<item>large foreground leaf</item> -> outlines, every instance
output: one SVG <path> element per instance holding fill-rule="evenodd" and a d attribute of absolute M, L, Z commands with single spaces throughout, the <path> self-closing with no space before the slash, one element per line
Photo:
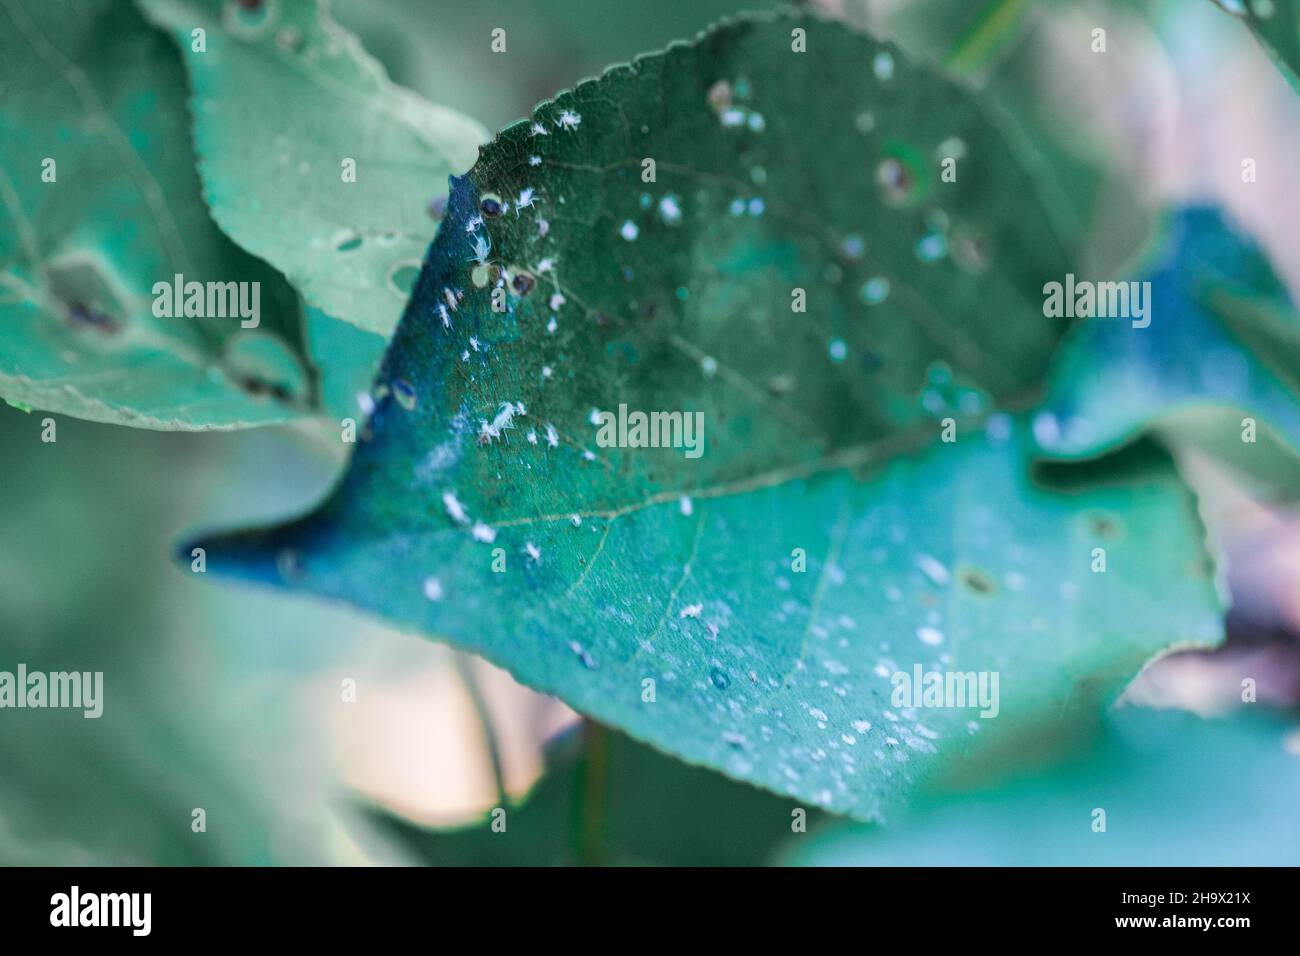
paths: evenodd
<path fill-rule="evenodd" d="M 0 82 L 6 90 L 0 124 L 0 398 L 88 419 L 162 429 L 227 428 L 289 419 L 314 404 L 313 387 L 302 353 L 302 332 L 297 298 L 276 272 L 234 246 L 211 221 L 201 197 L 184 104 L 184 74 L 172 48 L 131 7 L 101 0 L 33 2 L 0 2 Z M 186 281 L 260 283 L 259 327 L 241 330 L 241 317 L 159 318 L 153 314 L 154 284 L 180 273 Z"/>
<path fill-rule="evenodd" d="M 1145 428 L 1202 408 L 1232 410 L 1233 414 L 1215 416 L 1221 439 L 1202 431 L 1196 439 L 1237 460 L 1253 456 L 1260 445 L 1242 441 L 1242 417 L 1249 415 L 1300 451 L 1300 319 L 1264 254 L 1228 226 L 1218 210 L 1196 206 L 1171 215 L 1153 262 L 1141 278 L 1150 283 L 1150 325 L 1136 328 L 1128 319 L 1089 319 L 1073 329 L 1053 371 L 1050 397 L 1036 427 L 1046 453 L 1069 459 L 1096 455 L 1132 439 Z"/>
<path fill-rule="evenodd" d="M 428 203 L 444 191 L 448 175 L 468 169 L 488 134 L 478 123 L 394 85 L 351 34 L 333 22 L 324 3 L 295 0 L 264 4 L 252 12 L 224 0 L 138 0 L 151 18 L 174 31 L 194 86 L 194 129 L 206 195 L 217 221 L 238 243 L 280 268 L 313 306 L 369 331 L 389 334 L 396 323 L 434 229 Z M 196 51 L 192 30 L 206 30 L 203 51 Z"/>
<path fill-rule="evenodd" d="M 874 830 L 838 823 L 811 834 L 808 842 L 795 844 L 789 862 L 815 865 L 938 866 L 1294 866 L 1300 863 L 1300 823 L 1294 811 L 1300 795 L 1300 760 L 1296 727 L 1259 714 L 1207 721 L 1186 712 L 1121 711 L 1094 746 L 1066 764 L 989 789 L 918 806 L 912 816 L 895 830 Z M 1094 829 L 1097 809 L 1104 811 L 1105 832 Z"/>
<path fill-rule="evenodd" d="M 334 496 L 312 517 L 273 531 L 210 543 L 210 567 L 348 600 L 481 653 L 528 683 L 684 758 L 839 811 L 871 818 L 900 793 L 986 737 L 1097 704 L 1164 645 L 1216 637 L 1219 619 L 1190 502 L 1163 459 L 1143 460 L 1122 482 L 1066 496 L 1037 488 L 1025 472 L 1023 430 L 1004 414 L 980 428 L 974 419 L 1035 385 L 1061 328 L 1042 317 L 1040 287 L 1065 261 L 1032 187 L 974 102 L 958 88 L 915 69 L 869 39 L 809 18 L 741 21 L 577 88 L 502 135 L 461 181 L 381 374 L 371 431 Z M 917 711 L 890 706 L 891 674 L 915 665 L 1001 672 L 1002 717 L 981 721 L 969 710 Z M 592 411 L 625 405 L 644 411 L 683 409 L 704 415 L 704 449 L 601 447 Z M 962 142 L 957 182 L 939 181 L 937 157 Z M 938 443 L 938 416 L 962 418 L 956 443 Z M 1095 547 L 1109 549 L 1109 573 L 1090 571 Z M 790 52 L 794 26 L 807 31 L 808 54 Z M 808 312 L 791 312 L 792 288 L 807 291 Z M 644 157 L 656 159 L 657 181 L 641 181 Z M 507 310 L 490 308 L 494 280 Z"/>

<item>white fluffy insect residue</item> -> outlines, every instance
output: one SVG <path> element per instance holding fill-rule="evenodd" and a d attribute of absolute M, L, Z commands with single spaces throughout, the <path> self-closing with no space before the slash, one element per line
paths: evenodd
<path fill-rule="evenodd" d="M 474 539 L 482 542 L 490 543 L 495 540 L 497 531 L 481 521 L 476 521 L 472 529 L 472 534 Z"/>
<path fill-rule="evenodd" d="M 938 560 L 929 554 L 921 553 L 917 559 L 917 564 L 921 571 L 936 585 L 944 585 L 951 579 L 948 569 Z"/>
<path fill-rule="evenodd" d="M 448 515 L 456 522 L 462 524 L 466 524 L 469 520 L 468 515 L 463 504 L 458 499 L 454 491 L 447 491 L 443 493 L 442 500 Z"/>
<path fill-rule="evenodd" d="M 530 541 L 525 543 L 525 553 L 535 562 L 540 562 L 541 552 L 540 548 Z"/>
<path fill-rule="evenodd" d="M 699 618 L 703 610 L 703 603 L 697 603 L 688 605 L 682 608 L 679 614 L 679 618 L 683 619 L 688 618 Z"/>
<path fill-rule="evenodd" d="M 488 444 L 500 437 L 504 431 L 514 427 L 514 420 L 517 415 L 525 414 L 525 406 L 520 402 L 505 401 L 500 403 L 498 411 L 490 422 L 485 419 L 481 420 L 478 436 L 480 442 Z"/>

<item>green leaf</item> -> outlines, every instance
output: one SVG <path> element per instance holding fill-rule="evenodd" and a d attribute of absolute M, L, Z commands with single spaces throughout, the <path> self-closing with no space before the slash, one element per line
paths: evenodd
<path fill-rule="evenodd" d="M 433 829 L 420 826 L 378 808 L 369 809 L 368 818 L 379 830 L 423 864 L 439 866 L 552 866 L 583 862 L 625 865 L 736 866 L 768 864 L 783 843 L 794 838 L 795 804 L 697 767 L 689 766 L 619 734 L 587 726 L 582 734 L 567 735 L 548 748 L 546 773 L 520 807 L 507 809 L 505 831 L 493 830 L 491 814 L 478 824 L 454 829 Z M 811 826 L 818 818 L 814 812 L 806 822 Z"/>
<path fill-rule="evenodd" d="M 194 86 L 194 131 L 206 196 L 218 224 L 240 244 L 278 267 L 314 307 L 369 331 L 387 335 L 396 324 L 434 229 L 428 203 L 444 191 L 447 177 L 468 168 L 488 134 L 479 124 L 393 84 L 352 35 L 333 22 L 324 3 L 266 3 L 253 12 L 220 0 L 137 0 L 152 20 L 174 32 Z M 192 31 L 205 30 L 201 52 Z"/>
<path fill-rule="evenodd" d="M 682 757 L 837 811 L 868 818 L 980 738 L 1090 708 L 1171 641 L 1216 639 L 1220 620 L 1190 499 L 1163 459 L 1148 460 L 1118 483 L 1063 495 L 1038 488 L 1024 471 L 1024 431 L 1007 416 L 979 417 L 1033 388 L 1062 329 L 1041 315 L 1043 279 L 1064 273 L 1063 254 L 1025 176 L 971 96 L 863 36 L 808 17 L 741 20 L 577 88 L 502 135 L 453 191 L 448 213 L 382 371 L 370 433 L 336 492 L 315 515 L 276 530 L 209 543 L 210 567 L 355 603 L 478 652 L 598 719 Z M 890 704 L 890 674 L 916 664 L 1003 672 L 1003 719 L 980 722 L 967 710 L 901 715 Z M 678 448 L 601 447 L 593 409 L 702 413 L 703 456 Z M 957 183 L 939 181 L 937 154 L 955 136 L 965 145 Z M 498 274 L 508 310 L 493 312 L 483 273 Z M 1113 573 L 1091 573 L 1092 548 L 1107 547 Z M 956 443 L 938 442 L 941 417 L 961 419 Z M 791 53 L 792 28 L 807 29 L 808 54 Z M 657 181 L 641 182 L 642 158 L 657 159 Z M 791 311 L 793 288 L 807 291 L 808 312 Z M 469 261 L 490 240 L 490 269 Z"/>
<path fill-rule="evenodd" d="M 1159 250 L 1139 280 L 1150 282 L 1148 327 L 1135 327 L 1130 320 L 1096 318 L 1083 321 L 1073 330 L 1053 369 L 1050 396 L 1035 426 L 1046 454 L 1069 459 L 1097 456 L 1130 440 L 1149 426 L 1169 427 L 1247 465 L 1261 446 L 1242 441 L 1242 414 L 1248 414 L 1300 452 L 1300 319 L 1264 254 L 1230 227 L 1216 209 L 1193 206 L 1170 215 Z M 1205 419 L 1200 411 L 1223 412 Z"/>
<path fill-rule="evenodd" d="M 1293 87 L 1300 91 L 1300 0 L 1213 0 L 1217 5 L 1230 14 L 1245 21 L 1251 31 Z"/>
<path fill-rule="evenodd" d="M 321 372 L 321 403 L 336 419 L 351 418 L 364 425 L 368 394 L 388 342 L 382 336 L 339 321 L 310 306 L 306 312 L 310 349 Z"/>
<path fill-rule="evenodd" d="M 100 0 L 29 3 L 7 0 L 0 8 L 0 59 L 7 96 L 0 114 L 0 318 L 6 325 L 0 345 L 0 396 L 13 403 L 90 419 L 160 429 L 228 428 L 288 420 L 314 406 L 314 384 L 302 352 L 300 313 L 295 295 L 274 270 L 235 247 L 212 223 L 202 200 L 183 104 L 184 75 L 172 48 L 132 9 Z M 260 283 L 260 325 L 242 330 L 240 317 L 158 318 L 153 313 L 154 283 L 172 281 L 177 273 L 187 281 Z"/>
<path fill-rule="evenodd" d="M 805 865 L 940 866 L 1293 866 L 1300 862 L 1300 824 L 1294 811 L 1300 796 L 1300 768 L 1295 727 L 1268 717 L 1244 714 L 1210 721 L 1180 711 L 1156 712 L 1130 708 L 1118 712 L 1102 737 L 1069 763 L 1031 777 L 1014 778 L 994 788 L 921 804 L 897 827 L 884 830 L 834 823 L 810 834 L 808 844 L 797 844 L 787 861 Z M 1095 810 L 1105 811 L 1105 832 L 1094 832 Z"/>

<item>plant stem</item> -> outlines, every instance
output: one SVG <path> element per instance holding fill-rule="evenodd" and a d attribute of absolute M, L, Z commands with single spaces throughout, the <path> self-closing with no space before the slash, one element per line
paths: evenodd
<path fill-rule="evenodd" d="M 585 756 L 579 827 L 579 860 L 583 865 L 596 866 L 603 864 L 605 818 L 609 781 L 609 734 L 606 727 L 588 719 L 583 727 Z"/>
<path fill-rule="evenodd" d="M 501 754 L 491 715 L 474 669 L 474 659 L 471 655 L 458 651 L 453 651 L 452 655 L 457 673 L 469 697 L 480 727 L 485 749 L 489 758 L 499 807 L 508 808 L 509 800 L 506 789 Z"/>

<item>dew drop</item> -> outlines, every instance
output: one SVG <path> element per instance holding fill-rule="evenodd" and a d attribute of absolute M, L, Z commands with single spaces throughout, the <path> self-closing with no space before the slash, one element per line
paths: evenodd
<path fill-rule="evenodd" d="M 500 197 L 493 194 L 487 194 L 481 197 L 479 207 L 483 216 L 490 219 L 499 217 L 502 213 L 503 209 Z"/>
<path fill-rule="evenodd" d="M 682 217 L 682 212 L 678 198 L 671 193 L 666 195 L 659 201 L 659 214 L 665 224 L 672 226 L 680 224 Z"/>
<path fill-rule="evenodd" d="M 725 690 L 729 685 L 730 681 L 727 675 L 721 669 L 714 668 L 710 670 L 709 678 L 714 687 L 720 690 Z"/>
<path fill-rule="evenodd" d="M 884 301 L 890 293 L 890 283 L 888 278 L 877 276 L 869 279 L 861 288 L 861 296 L 864 302 L 869 305 L 877 305 Z"/>
<path fill-rule="evenodd" d="M 920 238 L 916 245 L 916 255 L 922 262 L 933 262 L 942 258 L 947 253 L 947 242 L 943 234 L 931 233 Z"/>
<path fill-rule="evenodd" d="M 937 646 L 943 643 L 944 637 L 942 633 L 937 629 L 932 627 L 924 626 L 917 629 L 917 637 L 924 643 L 928 645 Z"/>
<path fill-rule="evenodd" d="M 946 567 L 939 561 L 930 555 L 922 554 L 917 557 L 917 564 L 924 575 L 936 585 L 943 585 L 948 583 L 950 576 Z"/>

